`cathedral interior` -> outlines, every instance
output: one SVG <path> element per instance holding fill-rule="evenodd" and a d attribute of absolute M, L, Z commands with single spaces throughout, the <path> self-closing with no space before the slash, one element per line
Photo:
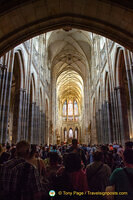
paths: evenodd
<path fill-rule="evenodd" d="M 31 143 L 40 144 L 56 144 L 71 143 L 72 139 L 76 138 L 80 144 L 104 144 L 115 143 L 124 144 L 124 141 L 133 140 L 133 55 L 132 51 L 133 41 L 133 28 L 132 26 L 133 14 L 132 10 L 133 4 L 127 1 L 127 4 L 123 1 L 115 3 L 108 0 L 102 1 L 95 0 L 88 6 L 88 1 L 84 0 L 81 6 L 81 1 L 52 1 L 47 2 L 43 0 L 34 1 L 26 0 L 21 1 L 17 0 L 13 3 L 7 0 L 2 2 L 0 18 L 0 95 L 0 143 L 15 143 L 24 139 Z"/>

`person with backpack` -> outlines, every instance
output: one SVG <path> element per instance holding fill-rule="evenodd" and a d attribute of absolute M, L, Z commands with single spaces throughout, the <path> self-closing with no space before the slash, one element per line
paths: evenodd
<path fill-rule="evenodd" d="M 71 153 L 76 153 L 80 156 L 82 163 L 83 161 L 84 166 L 86 166 L 86 160 L 85 153 L 83 149 L 79 148 L 77 139 L 72 139 L 72 146 L 66 151 L 69 153 L 73 152 Z"/>
<path fill-rule="evenodd" d="M 39 175 L 37 169 L 31 164 L 26 161 L 29 157 L 30 150 L 30 146 L 28 142 L 24 141 L 21 141 L 17 143 L 16 148 L 16 157 L 8 161 L 1 165 L 0 166 L 0 200 L 34 200 L 36 199 L 41 200 L 42 196 L 43 196 L 42 187 L 40 181 Z"/>
<path fill-rule="evenodd" d="M 108 165 L 103 163 L 104 157 L 103 153 L 99 151 L 97 151 L 93 154 L 93 158 L 94 162 L 88 165 L 87 164 L 86 171 L 88 183 L 88 187 L 89 187 L 91 192 L 105 192 L 106 187 L 109 183 L 109 178 L 111 174 L 111 170 L 109 166 Z M 102 197 L 98 197 L 98 199 L 102 200 Z M 94 199 L 93 196 L 92 199 Z M 97 199 L 96 196 L 95 199 Z"/>
<path fill-rule="evenodd" d="M 107 192 L 118 192 L 118 195 L 113 195 L 115 196 L 108 195 L 107 198 L 109 200 L 133 200 L 133 149 L 129 148 L 130 149 L 125 149 L 124 154 L 123 152 L 123 156 L 125 167 L 123 168 L 118 168 L 114 170 L 110 177 L 110 184 L 106 189 Z M 122 195 L 123 193 L 124 191 L 124 195 Z"/>

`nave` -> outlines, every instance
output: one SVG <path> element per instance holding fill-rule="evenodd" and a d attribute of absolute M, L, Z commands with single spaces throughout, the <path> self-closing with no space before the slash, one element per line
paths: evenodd
<path fill-rule="evenodd" d="M 117 0 L 76 0 L 63 1 L 55 0 L 17 0 L 13 1 L 7 0 L 0 0 L 0 7 L 0 126 L 0 200 L 14 200 L 23 199 L 27 200 L 44 199 L 68 199 L 75 200 L 79 199 L 112 200 L 112 194 L 116 200 L 132 200 L 133 161 L 132 143 L 133 139 L 133 95 L 133 72 L 132 68 L 133 64 L 133 25 L 132 27 L 133 13 L 132 11 L 133 5 L 131 1 Z M 109 193 L 116 191 L 117 195 Z M 98 194 L 94 193 L 90 192 L 99 192 Z"/>
<path fill-rule="evenodd" d="M 19 45 L 5 54 L 0 59 L 0 143 L 15 143 L 21 140 L 26 140 L 30 143 L 39 145 L 44 144 L 70 144 L 74 138 L 81 144 L 101 144 L 118 143 L 124 145 L 125 142 L 133 139 L 133 125 L 132 121 L 133 99 L 132 95 L 133 85 L 133 74 L 132 69 L 133 55 L 131 51 L 120 45 L 102 36 L 89 32 L 78 29 L 59 29 L 51 31 L 30 39 Z"/>

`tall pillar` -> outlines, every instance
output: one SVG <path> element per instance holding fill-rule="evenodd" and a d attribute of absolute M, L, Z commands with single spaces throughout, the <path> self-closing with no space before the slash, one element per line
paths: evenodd
<path fill-rule="evenodd" d="M 125 116 L 125 107 L 124 107 L 125 105 L 123 95 L 126 95 L 124 94 L 123 93 L 123 88 L 121 87 L 117 87 L 117 93 L 119 113 L 120 125 L 121 132 L 118 136 L 118 142 L 122 142 L 123 145 L 127 139 L 128 141 L 129 139 L 129 132 L 128 123 L 127 116 Z"/>
<path fill-rule="evenodd" d="M 107 102 L 107 120 L 108 118 L 107 123 L 108 123 L 107 126 L 108 139 L 108 143 L 112 143 L 113 142 L 111 132 L 112 132 L 111 128 L 112 126 L 111 115 L 110 110 L 110 106 L 111 106 L 109 102 Z"/>
<path fill-rule="evenodd" d="M 34 142 L 34 113 L 35 103 L 30 103 L 29 108 L 29 129 L 28 133 L 29 132 L 28 136 L 28 140 L 32 145 Z"/>
<path fill-rule="evenodd" d="M 113 122 L 114 130 L 114 136 L 113 134 L 114 138 L 114 142 L 120 142 L 121 140 L 120 135 L 121 137 L 121 127 L 120 112 L 120 107 L 118 97 L 118 91 L 119 87 L 115 87 L 114 90 L 114 95 L 113 104 L 114 110 L 113 108 L 114 116 L 114 121 L 113 119 L 114 123 Z"/>
<path fill-rule="evenodd" d="M 0 109 L 1 107 L 0 112 L 0 126 L 1 138 L 1 142 L 4 143 L 8 141 L 7 131 L 8 129 L 8 118 L 9 114 L 10 100 L 11 88 L 12 76 L 12 72 L 7 72 L 6 68 L 4 71 L 2 70 L 3 75 L 3 79 L 1 83 L 2 83 L 1 88 L 2 89 L 1 92 L 1 100 Z"/>
<path fill-rule="evenodd" d="M 125 48 L 124 49 L 124 53 L 125 63 L 126 71 L 128 86 L 129 93 L 130 103 L 130 114 L 131 126 L 131 130 L 130 130 L 132 135 L 131 135 L 133 138 L 133 123 L 132 125 L 133 119 L 133 63 L 131 59 L 131 55 L 130 57 L 131 52 Z"/>
<path fill-rule="evenodd" d="M 45 144 L 46 143 L 45 138 L 45 115 L 42 111 L 42 124 L 41 129 L 42 127 L 41 131 L 42 135 L 42 142 Z"/>
<path fill-rule="evenodd" d="M 22 138 L 23 140 L 23 136 L 21 131 L 21 127 L 22 113 L 22 109 L 23 93 L 23 89 L 20 89 L 16 90 L 14 101 L 15 103 L 14 102 L 13 118 L 13 136 L 12 140 L 14 144 L 15 143 L 21 140 Z"/>
<path fill-rule="evenodd" d="M 25 132 L 26 140 L 30 142 L 31 142 L 31 134 L 29 138 L 29 136 L 30 132 L 29 134 L 29 120 L 30 106 L 30 96 L 27 92 L 26 102 L 27 106 L 26 113 L 26 117 L 25 128 Z"/>
<path fill-rule="evenodd" d="M 6 76 L 7 72 L 6 70 L 0 69 L 0 79 L 1 77 L 0 84 L 0 131 L 1 139 L 0 137 L 1 141 L 0 141 L 2 144 L 3 140 L 3 98 L 5 95 L 4 96 L 5 90 L 4 89 L 6 80 Z"/>

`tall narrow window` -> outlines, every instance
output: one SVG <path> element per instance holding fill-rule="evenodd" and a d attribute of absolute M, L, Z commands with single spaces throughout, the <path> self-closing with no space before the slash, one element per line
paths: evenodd
<path fill-rule="evenodd" d="M 78 115 L 78 105 L 76 101 L 74 101 L 74 115 Z"/>
<path fill-rule="evenodd" d="M 69 138 L 73 138 L 73 131 L 71 127 L 69 130 Z"/>
<path fill-rule="evenodd" d="M 72 116 L 73 114 L 73 103 L 70 99 L 68 102 L 68 116 Z"/>
<path fill-rule="evenodd" d="M 67 102 L 65 101 L 63 105 L 63 116 L 66 116 L 67 114 L 66 110 L 67 112 Z"/>
<path fill-rule="evenodd" d="M 66 143 L 67 141 L 67 131 L 68 130 L 64 129 L 64 137 Z"/>
<path fill-rule="evenodd" d="M 75 132 L 75 139 L 78 139 L 78 129 L 76 127 Z"/>

